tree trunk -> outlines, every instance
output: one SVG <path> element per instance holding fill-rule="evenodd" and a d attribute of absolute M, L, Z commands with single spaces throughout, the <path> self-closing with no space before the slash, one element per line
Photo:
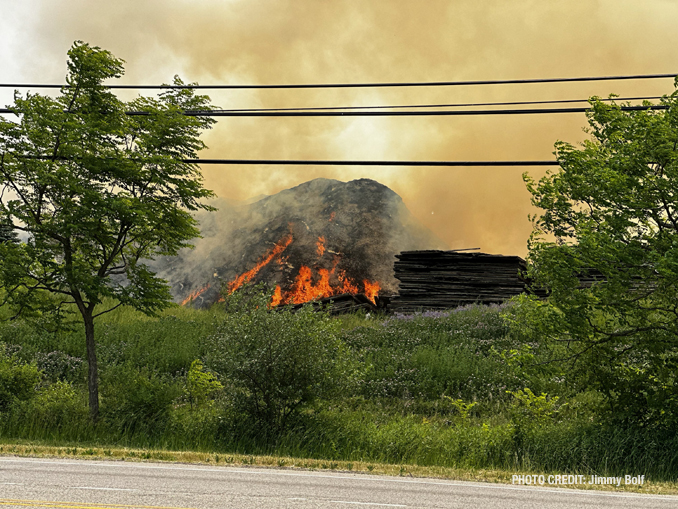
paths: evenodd
<path fill-rule="evenodd" d="M 95 348 L 94 331 L 94 321 L 91 312 L 85 312 L 83 316 L 85 327 L 88 367 L 88 380 L 89 402 L 90 415 L 93 422 L 96 423 L 99 416 L 98 378 L 98 368 Z"/>

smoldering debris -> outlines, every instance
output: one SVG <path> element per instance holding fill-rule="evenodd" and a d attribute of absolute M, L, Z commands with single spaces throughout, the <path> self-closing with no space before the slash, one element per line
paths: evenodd
<path fill-rule="evenodd" d="M 275 291 L 273 304 L 299 304 L 306 301 L 348 294 L 363 295 L 376 304 L 377 295 L 397 294 L 397 282 L 393 275 L 394 256 L 402 250 L 425 249 L 446 249 L 446 245 L 413 217 L 399 196 L 389 188 L 371 179 L 361 179 L 348 182 L 322 178 L 313 180 L 250 203 L 218 201 L 218 212 L 198 214 L 203 238 L 197 240 L 193 250 L 185 249 L 176 257 L 159 259 L 151 264 L 158 274 L 170 282 L 175 302 L 203 307 L 218 301 L 223 293 L 233 291 L 246 282 L 265 282 Z"/>

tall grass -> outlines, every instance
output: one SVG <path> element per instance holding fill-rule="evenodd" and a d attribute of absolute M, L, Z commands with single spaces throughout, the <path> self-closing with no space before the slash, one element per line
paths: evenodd
<path fill-rule="evenodd" d="M 211 399 L 197 403 L 187 396 L 186 374 L 194 360 L 208 358 L 210 340 L 224 323 L 222 309 L 198 310 L 175 306 L 153 318 L 121 308 L 98 319 L 96 331 L 101 374 L 101 421 L 95 426 L 88 420 L 84 336 L 79 329 L 52 334 L 31 323 L 19 322 L 0 324 L 0 366 L 38 368 L 42 374 L 38 384 L 29 386 L 31 394 L 14 397 L 0 411 L 0 437 L 44 440 L 49 442 L 256 454 L 275 454 L 317 459 L 401 463 L 435 466 L 607 475 L 644 474 L 658 480 L 674 479 L 678 471 L 678 434 L 661 426 L 645 429 L 610 424 L 601 410 L 602 397 L 594 391 L 576 393 L 565 387 L 547 370 L 527 375 L 519 362 L 522 346 L 502 316 L 512 311 L 509 305 L 488 307 L 470 306 L 449 312 L 387 317 L 356 315 L 336 319 L 339 337 L 354 360 L 355 380 L 341 395 L 308 403 L 284 428 L 273 434 L 253 426 L 250 418 L 237 405 L 239 389 L 222 373 L 216 373 L 224 387 Z"/>

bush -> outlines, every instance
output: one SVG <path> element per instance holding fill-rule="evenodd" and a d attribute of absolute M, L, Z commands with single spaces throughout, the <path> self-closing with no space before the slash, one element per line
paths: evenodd
<path fill-rule="evenodd" d="M 35 396 L 36 392 L 36 387 L 40 381 L 41 375 L 38 369 L 35 365 L 27 364 L 21 362 L 14 356 L 11 357 L 5 354 L 5 345 L 0 342 L 0 411 L 6 411 L 13 404 L 17 401 L 25 401 Z"/>
<path fill-rule="evenodd" d="M 248 302 L 242 301 L 240 296 L 231 297 L 228 307 L 237 311 L 228 314 L 215 335 L 210 338 L 205 361 L 209 367 L 232 381 L 236 391 L 235 396 L 237 406 L 252 418 L 265 431 L 279 432 L 300 409 L 317 398 L 330 397 L 352 379 L 352 367 L 347 350 L 337 336 L 337 323 L 324 312 L 316 312 L 309 305 L 296 312 L 286 309 L 268 310 L 269 295 L 262 292 L 250 294 Z"/>
<path fill-rule="evenodd" d="M 161 435 L 169 419 L 169 415 L 173 401 L 181 396 L 182 390 L 181 384 L 167 376 L 162 376 L 147 369 L 139 369 L 127 366 L 113 366 L 102 372 L 102 412 L 105 422 L 113 429 L 121 432 L 129 437 L 136 435 L 155 436 Z"/>
<path fill-rule="evenodd" d="M 36 362 L 38 367 L 43 373 L 48 381 L 53 383 L 59 381 L 75 382 L 84 378 L 83 366 L 84 362 L 81 358 L 71 356 L 63 352 L 57 350 L 49 353 L 38 352 L 36 355 Z"/>
<path fill-rule="evenodd" d="M 564 313 L 552 302 L 523 296 L 516 299 L 515 314 L 511 319 L 513 332 L 524 342 L 536 346 L 532 353 L 523 352 L 512 357 L 524 357 L 523 366 L 533 388 L 551 393 L 557 390 L 564 396 L 571 396 L 577 393 L 595 390 L 605 398 L 607 413 L 605 420 L 621 426 L 664 427 L 675 429 L 678 424 L 678 350 L 675 335 L 666 331 L 638 331 L 628 334 L 619 329 L 619 338 L 611 341 L 592 333 L 588 338 L 577 337 L 570 330 L 572 325 Z M 617 320 L 612 314 L 601 311 L 583 320 L 591 323 L 594 328 L 603 323 L 608 326 Z"/>
<path fill-rule="evenodd" d="M 204 371 L 203 363 L 199 360 L 194 360 L 186 376 L 184 391 L 189 400 L 192 409 L 194 404 L 199 406 L 207 402 L 209 398 L 219 391 L 223 389 L 223 385 L 218 381 L 213 373 Z"/>
<path fill-rule="evenodd" d="M 45 387 L 33 398 L 14 406 L 12 418 L 13 422 L 11 428 L 21 436 L 27 438 L 38 438 L 59 436 L 61 438 L 75 440 L 81 438 L 81 433 L 91 427 L 85 393 L 76 391 L 70 383 L 59 381 Z"/>

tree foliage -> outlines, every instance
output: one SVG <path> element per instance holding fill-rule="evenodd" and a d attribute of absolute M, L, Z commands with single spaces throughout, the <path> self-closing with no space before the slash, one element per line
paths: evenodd
<path fill-rule="evenodd" d="M 529 242 L 530 272 L 537 285 L 544 287 L 551 293 L 548 303 L 533 303 L 523 323 L 534 325 L 535 336 L 550 339 L 554 358 L 567 363 L 566 375 L 569 381 L 596 388 L 607 396 L 611 411 L 618 417 L 644 422 L 678 415 L 678 297 L 678 122 L 678 91 L 661 99 L 664 110 L 623 111 L 617 103 L 606 104 L 593 97 L 588 115 L 590 138 L 578 148 L 562 141 L 555 144 L 560 169 L 536 181 L 524 175 L 532 201 L 542 211 L 533 219 L 534 229 Z M 591 285 L 580 282 L 587 278 L 595 280 Z"/>
<path fill-rule="evenodd" d="M 10 242 L 16 243 L 18 241 L 18 237 L 14 229 L 13 225 L 8 223 L 0 222 L 0 244 Z"/>
<path fill-rule="evenodd" d="M 98 414 L 98 387 L 93 318 L 109 310 L 96 308 L 107 296 L 151 315 L 170 303 L 168 283 L 154 275 L 142 261 L 157 255 L 173 255 L 199 233 L 190 212 L 205 207 L 199 200 L 212 195 L 203 186 L 198 167 L 182 160 L 195 157 L 204 146 L 198 135 L 213 122 L 209 118 L 183 115 L 184 110 L 209 110 L 209 99 L 184 88 L 167 89 L 156 98 L 140 97 L 127 103 L 119 100 L 103 82 L 123 75 L 123 62 L 109 52 L 78 41 L 69 50 L 67 85 L 56 98 L 30 93 L 23 97 L 16 92 L 12 109 L 19 121 L 0 119 L 0 222 L 26 234 L 26 242 L 0 242 L 0 287 L 5 290 L 5 303 L 13 306 L 17 313 L 59 311 L 66 302 L 75 305 L 84 322 L 87 341 L 89 370 L 90 408 L 94 420 Z M 140 115 L 125 114 L 130 110 L 144 113 Z M 172 84 L 184 85 L 177 76 Z M 47 301 L 40 295 L 52 295 Z"/>

